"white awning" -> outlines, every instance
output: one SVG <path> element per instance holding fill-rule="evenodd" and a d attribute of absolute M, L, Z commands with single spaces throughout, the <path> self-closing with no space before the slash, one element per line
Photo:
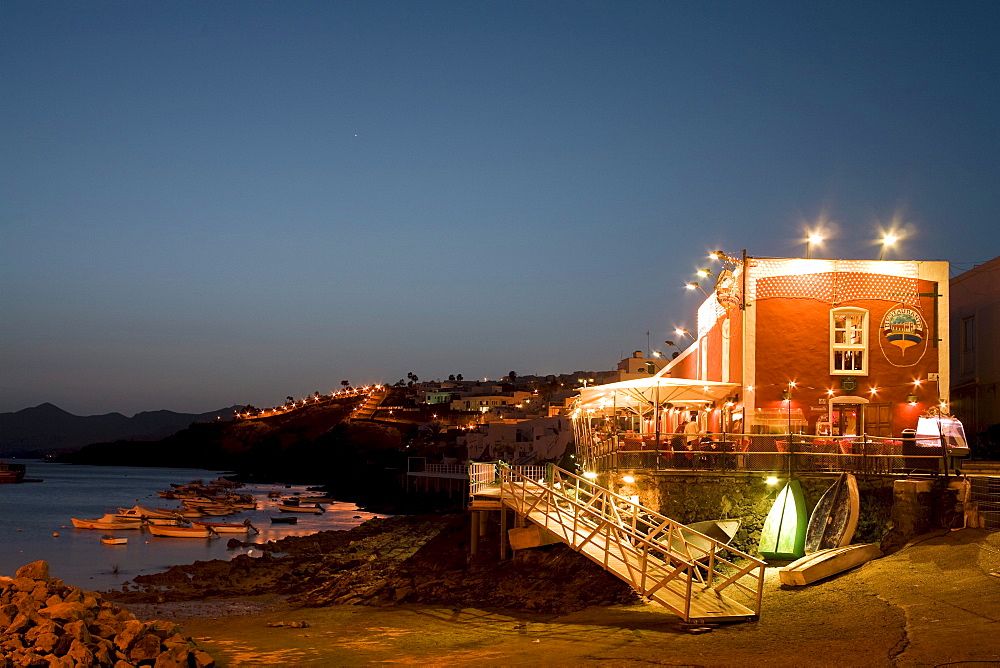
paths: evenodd
<path fill-rule="evenodd" d="M 656 405 L 662 406 L 668 403 L 683 406 L 701 405 L 721 400 L 738 390 L 739 384 L 657 376 L 583 388 L 580 391 L 581 397 L 578 407 L 585 409 L 608 408 L 631 408 L 640 412 Z"/>

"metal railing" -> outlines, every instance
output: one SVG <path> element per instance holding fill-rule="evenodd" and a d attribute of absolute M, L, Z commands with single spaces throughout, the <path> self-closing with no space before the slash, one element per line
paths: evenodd
<path fill-rule="evenodd" d="M 587 466 L 599 471 L 610 470 L 655 470 L 840 472 L 906 475 L 912 473 L 938 473 L 955 466 L 943 456 L 944 450 L 940 445 L 926 445 L 919 441 L 863 435 L 859 436 L 831 437 L 804 435 L 724 434 L 718 433 L 693 436 L 689 434 L 660 434 L 659 438 L 648 434 L 615 434 L 604 437 L 596 436 L 583 444 L 583 453 Z"/>
<path fill-rule="evenodd" d="M 759 616 L 763 586 L 764 561 L 697 532 L 626 497 L 619 495 L 558 467 L 551 467 L 548 479 L 543 481 L 523 475 L 509 467 L 501 466 L 501 501 L 520 515 L 545 528 L 572 547 L 631 585 L 636 591 L 668 608 L 687 621 L 699 619 L 753 620 Z"/>
<path fill-rule="evenodd" d="M 976 503 L 980 521 L 980 527 L 990 531 L 1000 531 L 1000 477 L 988 476 L 969 476 L 971 486 L 970 495 L 972 501 Z"/>
<path fill-rule="evenodd" d="M 485 489 L 499 487 L 501 478 L 501 469 L 511 470 L 527 478 L 539 481 L 547 480 L 549 467 L 545 464 L 537 465 L 511 465 L 504 462 L 470 462 L 467 466 L 469 478 L 469 490 L 470 496 L 482 493 Z"/>

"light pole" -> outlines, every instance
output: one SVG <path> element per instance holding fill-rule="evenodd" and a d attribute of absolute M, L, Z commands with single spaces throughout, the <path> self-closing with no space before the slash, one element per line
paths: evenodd
<path fill-rule="evenodd" d="M 806 248 L 806 259 L 811 259 L 812 246 L 817 245 L 823 241 L 823 237 L 820 235 L 815 233 L 810 235 L 807 239 Z"/>
<path fill-rule="evenodd" d="M 687 282 L 686 286 L 688 290 L 693 290 L 697 289 L 702 291 L 706 298 L 709 297 L 708 293 L 701 287 L 699 283 L 695 282 Z"/>
<path fill-rule="evenodd" d="M 878 258 L 879 261 L 883 260 L 884 253 L 887 246 L 893 245 L 898 239 L 898 237 L 892 234 L 886 234 L 881 241 L 881 247 L 880 252 Z"/>
<path fill-rule="evenodd" d="M 686 335 L 690 337 L 693 341 L 697 339 L 687 330 L 683 328 L 676 328 L 674 333 L 680 336 Z M 669 343 L 671 342 L 666 342 Z"/>

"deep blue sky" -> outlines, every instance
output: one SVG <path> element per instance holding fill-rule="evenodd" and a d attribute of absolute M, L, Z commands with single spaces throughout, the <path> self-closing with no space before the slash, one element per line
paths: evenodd
<path fill-rule="evenodd" d="M 2 0 L 0 15 L 0 412 L 50 401 L 77 414 L 160 409 L 201 412 L 236 403 L 267 405 L 351 382 L 396 381 L 411 370 L 423 379 L 608 369 L 625 353 L 663 341 L 676 325 L 693 328 L 697 299 L 682 288 L 714 248 L 762 256 L 802 256 L 804 229 L 824 218 L 833 237 L 814 257 L 875 258 L 878 232 L 898 220 L 908 235 L 886 258 L 949 259 L 955 274 L 1000 254 L 1000 4 L 996 2 L 274 2 L 53 2 Z"/>

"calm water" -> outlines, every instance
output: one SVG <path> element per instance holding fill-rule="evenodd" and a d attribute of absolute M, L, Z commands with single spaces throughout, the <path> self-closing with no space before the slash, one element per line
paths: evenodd
<path fill-rule="evenodd" d="M 207 482 L 218 478 L 219 472 L 191 469 L 80 466 L 28 460 L 28 478 L 42 478 L 44 482 L 0 485 L 0 575 L 12 576 L 22 565 L 41 559 L 48 561 L 52 574 L 68 584 L 99 591 L 115 588 L 141 574 L 159 572 L 173 565 L 192 563 L 197 560 L 230 559 L 246 550 L 226 550 L 226 544 L 231 536 L 208 539 L 155 537 L 143 530 L 106 531 L 74 529 L 69 518 L 97 518 L 120 507 L 131 507 L 138 504 L 148 507 L 171 508 L 179 506 L 179 502 L 158 497 L 155 492 L 168 489 L 171 483 L 186 483 L 198 477 Z M 329 504 L 326 514 L 316 515 L 297 513 L 297 525 L 271 525 L 269 516 L 287 515 L 276 510 L 278 499 L 267 499 L 267 492 L 277 490 L 283 495 L 306 492 L 305 487 L 287 487 L 283 485 L 254 485 L 241 488 L 238 492 L 252 494 L 258 499 L 258 509 L 223 517 L 205 518 L 209 521 L 238 522 L 249 519 L 261 532 L 250 540 L 260 542 L 292 535 L 307 535 L 325 530 L 348 529 L 378 515 L 357 509 L 353 503 Z M 108 533 L 129 538 L 127 545 L 105 546 L 99 539 Z"/>

